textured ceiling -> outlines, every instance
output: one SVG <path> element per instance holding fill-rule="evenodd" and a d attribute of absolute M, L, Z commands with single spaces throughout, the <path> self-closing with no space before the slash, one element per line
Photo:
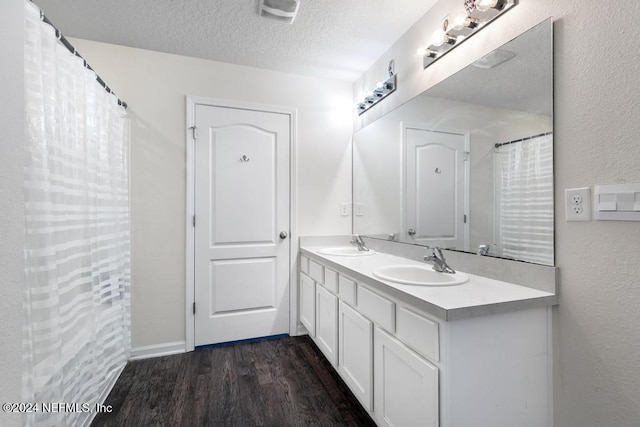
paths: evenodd
<path fill-rule="evenodd" d="M 437 0 L 301 0 L 298 15 L 292 25 L 258 16 L 258 0 L 33 0 L 66 36 L 207 59 L 291 73 L 336 79 L 352 82 L 358 78 L 412 25 L 434 4 Z"/>

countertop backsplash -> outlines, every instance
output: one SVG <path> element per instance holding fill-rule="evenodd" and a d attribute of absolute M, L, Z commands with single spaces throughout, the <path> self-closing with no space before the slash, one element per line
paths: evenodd
<path fill-rule="evenodd" d="M 448 250 L 443 250 L 447 263 L 456 270 L 493 279 L 511 283 L 547 292 L 558 293 L 558 268 L 519 261 Z M 423 261 L 424 256 L 428 254 L 428 249 L 422 246 L 403 243 L 363 237 L 366 245 L 375 251 L 394 255 L 418 261 Z M 338 236 L 300 236 L 300 247 L 325 246 L 338 246 L 349 245 L 352 237 L 351 235 L 342 235 Z"/>

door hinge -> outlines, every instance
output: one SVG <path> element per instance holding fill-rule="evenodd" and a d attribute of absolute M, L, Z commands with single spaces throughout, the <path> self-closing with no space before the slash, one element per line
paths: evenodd
<path fill-rule="evenodd" d="M 196 217 L 194 214 L 192 218 L 192 224 L 194 228 L 196 224 Z"/>
<path fill-rule="evenodd" d="M 470 152 L 465 150 L 464 155 L 463 161 L 467 161 L 469 160 Z"/>
<path fill-rule="evenodd" d="M 191 126 L 193 127 L 188 128 L 192 130 L 192 138 L 195 140 L 197 140 L 197 127 L 195 126 Z"/>
<path fill-rule="evenodd" d="M 197 313 L 196 312 L 196 304 L 194 301 L 192 305 L 193 314 Z"/>
<path fill-rule="evenodd" d="M 463 216 L 463 221 L 466 225 L 467 221 L 467 216 L 465 213 Z"/>

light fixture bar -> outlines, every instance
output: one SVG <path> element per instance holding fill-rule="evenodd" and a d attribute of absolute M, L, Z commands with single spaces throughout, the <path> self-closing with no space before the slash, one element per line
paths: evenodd
<path fill-rule="evenodd" d="M 423 61 L 423 68 L 427 68 L 456 47 L 517 4 L 517 0 L 475 0 L 472 4 L 471 10 L 466 10 L 465 15 L 453 17 L 447 17 L 443 23 L 443 28 L 435 31 L 432 38 L 430 45 L 426 48 L 421 49 Z"/>
<path fill-rule="evenodd" d="M 280 20 L 289 23 L 293 22 L 298 12 L 300 0 L 259 0 L 259 16 Z"/>
<path fill-rule="evenodd" d="M 356 108 L 358 115 L 361 115 L 382 100 L 392 93 L 396 90 L 397 82 L 396 74 L 394 74 L 385 81 L 378 84 L 376 88 L 368 93 L 364 98 L 364 99 L 357 103 Z"/>

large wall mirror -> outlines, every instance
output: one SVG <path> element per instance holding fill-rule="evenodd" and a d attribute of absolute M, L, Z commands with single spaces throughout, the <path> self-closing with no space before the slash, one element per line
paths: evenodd
<path fill-rule="evenodd" d="M 355 133 L 353 147 L 353 232 L 365 236 L 414 244 L 433 246 L 549 265 L 554 264 L 553 159 L 553 76 L 552 21 L 548 19 Z"/>

